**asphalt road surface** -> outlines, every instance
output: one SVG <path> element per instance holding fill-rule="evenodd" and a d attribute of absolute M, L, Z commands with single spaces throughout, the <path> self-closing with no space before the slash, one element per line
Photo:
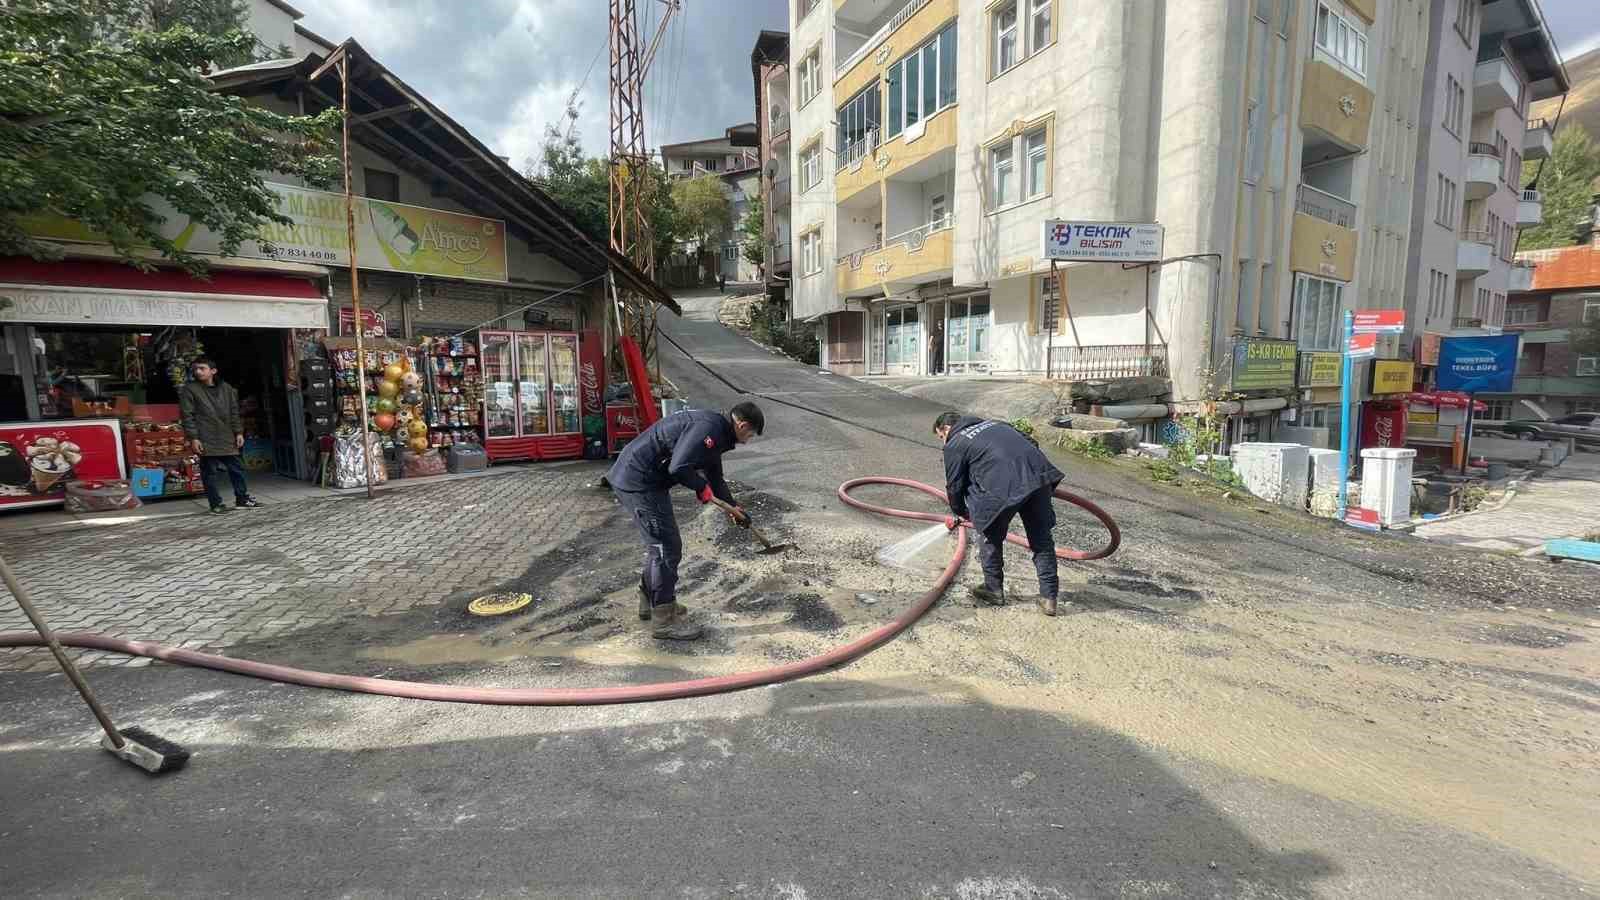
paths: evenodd
<path fill-rule="evenodd" d="M 1597 890 L 1600 859 L 1591 827 L 1596 715 L 1592 582 L 1501 559 L 1373 538 L 1159 486 L 1124 469 L 1066 460 L 1070 486 L 1103 503 L 1124 526 L 1124 550 L 1068 579 L 1078 613 L 1047 621 L 1026 607 L 982 612 L 952 596 L 909 635 L 854 666 L 814 679 L 733 695 L 628 707 L 533 709 L 428 704 L 307 690 L 169 666 L 91 671 L 117 717 L 182 741 L 198 752 L 187 771 L 153 781 L 92 748 L 92 722 L 58 675 L 0 672 L 0 886 L 16 897 L 1293 897 L 1570 897 Z M 411 610 L 237 646 L 227 652 L 335 670 L 481 685 L 587 685 L 675 679 L 810 651 L 861 625 L 846 607 L 874 577 L 912 591 L 913 577 L 877 575 L 848 551 L 908 531 L 840 508 L 831 493 L 844 478 L 873 474 L 940 480 L 931 405 L 782 359 L 714 323 L 714 299 L 685 301 L 686 319 L 667 323 L 664 369 L 698 407 L 727 407 L 744 391 L 765 397 L 766 436 L 726 457 L 728 473 L 782 533 L 801 541 L 793 574 L 840 587 L 821 625 L 718 625 L 720 639 L 678 655 L 653 651 L 625 619 L 632 535 L 600 508 L 591 524 L 608 534 L 541 557 L 525 574 L 528 587 L 605 572 L 613 614 L 588 643 L 497 644 L 445 615 L 462 596 L 435 585 L 396 586 L 440 598 L 438 614 Z M 743 564 L 706 516 L 689 521 L 688 603 L 736 602 L 750 585 L 717 577 Z M 1569 636 L 1553 649 L 1468 641 L 1472 634 L 1536 628 Z M 1499 610 L 1508 596 L 1550 610 L 1542 627 Z M 393 646 L 433 648 L 434 656 L 381 655 Z M 430 644 L 442 622 L 465 635 Z"/>

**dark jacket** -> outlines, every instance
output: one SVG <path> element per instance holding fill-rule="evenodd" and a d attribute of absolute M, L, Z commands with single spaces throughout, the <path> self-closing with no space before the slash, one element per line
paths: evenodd
<path fill-rule="evenodd" d="M 676 483 L 688 488 L 706 503 L 711 495 L 731 504 L 735 503 L 723 476 L 721 455 L 735 447 L 734 425 L 726 416 L 712 411 L 690 410 L 666 416 L 640 434 L 624 447 L 605 478 L 616 489 L 635 492 L 666 490 Z"/>
<path fill-rule="evenodd" d="M 953 428 L 943 450 L 950 508 L 956 515 L 970 518 L 977 530 L 986 531 L 1002 512 L 1016 507 L 1041 488 L 1053 489 L 1065 477 L 1030 440 L 1006 423 L 974 417 L 963 417 Z"/>
<path fill-rule="evenodd" d="M 235 456 L 240 455 L 235 436 L 243 433 L 238 393 L 232 386 L 214 378 L 214 384 L 209 387 L 197 381 L 191 381 L 183 385 L 178 392 L 183 426 L 187 440 L 201 440 L 204 447 L 203 456 Z"/>

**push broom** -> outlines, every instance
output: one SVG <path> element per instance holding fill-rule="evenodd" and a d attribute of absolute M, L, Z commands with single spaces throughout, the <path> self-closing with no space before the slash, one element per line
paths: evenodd
<path fill-rule="evenodd" d="M 178 745 L 137 727 L 118 729 L 92 693 L 87 683 L 72 660 L 67 656 L 51 630 L 34 606 L 4 558 L 0 555 L 0 577 L 34 627 L 49 647 L 56 660 L 83 698 L 105 732 L 101 740 L 102 748 L 123 760 L 152 774 L 160 774 L 181 769 L 190 758 L 190 752 Z"/>

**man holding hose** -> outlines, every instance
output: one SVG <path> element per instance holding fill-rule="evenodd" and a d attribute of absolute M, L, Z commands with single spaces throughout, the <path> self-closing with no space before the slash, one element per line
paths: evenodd
<path fill-rule="evenodd" d="M 1005 604 L 1003 561 L 1005 541 L 1012 518 L 1021 516 L 1039 581 L 1038 605 L 1047 616 L 1056 615 L 1059 585 L 1053 533 L 1056 519 L 1052 500 L 1055 488 L 1065 477 L 1031 440 L 1004 422 L 946 412 L 937 417 L 932 431 L 943 443 L 948 500 L 953 514 L 944 524 L 953 531 L 959 525 L 958 518 L 969 519 L 979 536 L 980 561 L 985 584 L 971 593 L 981 603 L 997 606 Z"/>
<path fill-rule="evenodd" d="M 721 456 L 740 443 L 748 443 L 763 432 L 764 417 L 756 403 L 745 401 L 735 406 L 727 415 L 706 410 L 688 410 L 665 416 L 626 445 L 605 477 L 621 506 L 632 516 L 645 545 L 645 562 L 640 584 L 640 618 L 652 622 L 652 636 L 665 640 L 693 640 L 701 637 L 702 629 L 687 618 L 687 610 L 675 600 L 682 544 L 668 490 L 675 484 L 689 488 L 703 504 L 716 503 L 736 525 L 749 526 L 749 517 L 734 500 L 723 476 Z"/>

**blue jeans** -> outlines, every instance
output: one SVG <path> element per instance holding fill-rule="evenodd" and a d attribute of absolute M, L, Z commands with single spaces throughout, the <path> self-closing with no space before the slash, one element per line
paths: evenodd
<path fill-rule="evenodd" d="M 664 490 L 639 492 L 613 490 L 618 502 L 634 521 L 646 549 L 641 584 L 652 606 L 667 606 L 676 602 L 676 587 L 682 554 L 682 543 L 668 492 Z"/>
<path fill-rule="evenodd" d="M 245 473 L 240 457 L 236 455 L 229 456 L 204 456 L 201 460 L 201 474 L 208 501 L 213 508 L 224 504 L 219 488 L 219 481 L 224 471 L 231 482 L 236 501 L 243 501 L 249 496 L 245 478 Z"/>

